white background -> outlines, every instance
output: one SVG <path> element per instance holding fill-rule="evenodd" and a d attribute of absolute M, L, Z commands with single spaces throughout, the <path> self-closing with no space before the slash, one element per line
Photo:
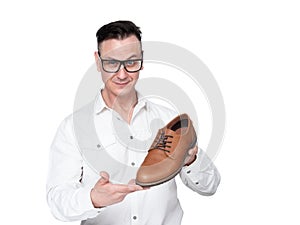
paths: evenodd
<path fill-rule="evenodd" d="M 299 165 L 299 130 L 300 124 L 299 87 L 300 31 L 299 33 L 300 10 L 296 0 L 274 1 L 263 0 L 241 1 L 215 1 L 140 1 L 36 1 L 18 1 L 0 2 L 0 87 L 1 109 L 0 125 L 1 139 L 1 189 L 0 193 L 1 215 L 1 224 L 66 224 L 54 219 L 48 209 L 45 196 L 45 187 L 48 159 L 48 149 L 58 126 L 62 119 L 72 112 L 75 93 L 83 75 L 93 62 L 93 52 L 96 48 L 95 34 L 98 28 L 105 23 L 120 19 L 131 19 L 142 28 L 144 41 L 163 41 L 176 44 L 189 50 L 200 57 L 213 73 L 222 91 L 226 106 L 226 135 L 220 152 L 215 163 L 223 177 L 217 193 L 211 197 L 200 196 L 184 187 L 178 181 L 179 196 L 185 213 L 182 225 L 204 224 L 299 224 L 300 220 L 298 215 L 300 198 Z"/>

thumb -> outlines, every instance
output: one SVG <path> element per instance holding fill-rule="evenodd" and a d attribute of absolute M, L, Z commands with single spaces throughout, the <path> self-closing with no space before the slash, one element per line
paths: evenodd
<path fill-rule="evenodd" d="M 135 185 L 136 183 L 135 184 L 135 179 L 131 179 L 128 183 L 130 185 Z"/>
<path fill-rule="evenodd" d="M 98 184 L 104 185 L 103 184 L 109 183 L 109 174 L 107 172 L 103 171 L 101 172 L 100 173 L 101 178 L 99 179 Z"/>

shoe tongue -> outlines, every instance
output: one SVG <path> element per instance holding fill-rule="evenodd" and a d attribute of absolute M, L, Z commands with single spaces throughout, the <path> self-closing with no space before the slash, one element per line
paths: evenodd
<path fill-rule="evenodd" d="M 180 128 L 175 131 L 171 130 L 172 129 L 167 129 L 163 132 L 165 132 L 165 134 L 174 136 L 178 136 L 186 134 L 187 130 L 187 129 L 185 126 L 184 128 Z"/>
<path fill-rule="evenodd" d="M 170 129 L 166 129 L 165 131 L 165 135 L 169 135 L 174 136 L 181 134 L 179 133 L 178 133 Z"/>

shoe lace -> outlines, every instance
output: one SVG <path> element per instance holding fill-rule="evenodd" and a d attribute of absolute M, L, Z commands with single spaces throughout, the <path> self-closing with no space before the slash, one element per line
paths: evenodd
<path fill-rule="evenodd" d="M 156 149 L 161 150 L 165 152 L 171 153 L 169 152 L 171 151 L 166 149 L 166 148 L 170 148 L 171 146 L 167 144 L 169 144 L 173 142 L 168 138 L 173 138 L 173 136 L 171 135 L 164 134 L 166 133 L 162 131 L 159 136 L 159 137 L 156 142 L 153 148 L 150 148 L 149 151 Z"/>

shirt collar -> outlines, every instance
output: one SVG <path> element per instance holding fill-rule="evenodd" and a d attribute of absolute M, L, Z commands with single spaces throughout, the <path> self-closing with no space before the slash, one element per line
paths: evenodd
<path fill-rule="evenodd" d="M 103 98 L 101 93 L 102 89 L 101 89 L 99 93 L 97 95 L 95 101 L 94 107 L 94 111 L 97 115 L 103 111 L 103 110 L 108 109 L 110 108 L 106 105 L 106 104 Z"/>
<path fill-rule="evenodd" d="M 95 100 L 94 109 L 95 114 L 99 115 L 101 112 L 107 109 L 110 109 L 106 104 L 103 98 L 101 93 L 102 89 L 101 89 L 99 93 L 97 95 Z M 135 111 L 137 112 L 143 108 L 147 109 L 149 104 L 147 104 L 147 99 L 141 95 L 141 93 L 137 91 L 138 102 L 136 106 L 135 107 Z"/>

